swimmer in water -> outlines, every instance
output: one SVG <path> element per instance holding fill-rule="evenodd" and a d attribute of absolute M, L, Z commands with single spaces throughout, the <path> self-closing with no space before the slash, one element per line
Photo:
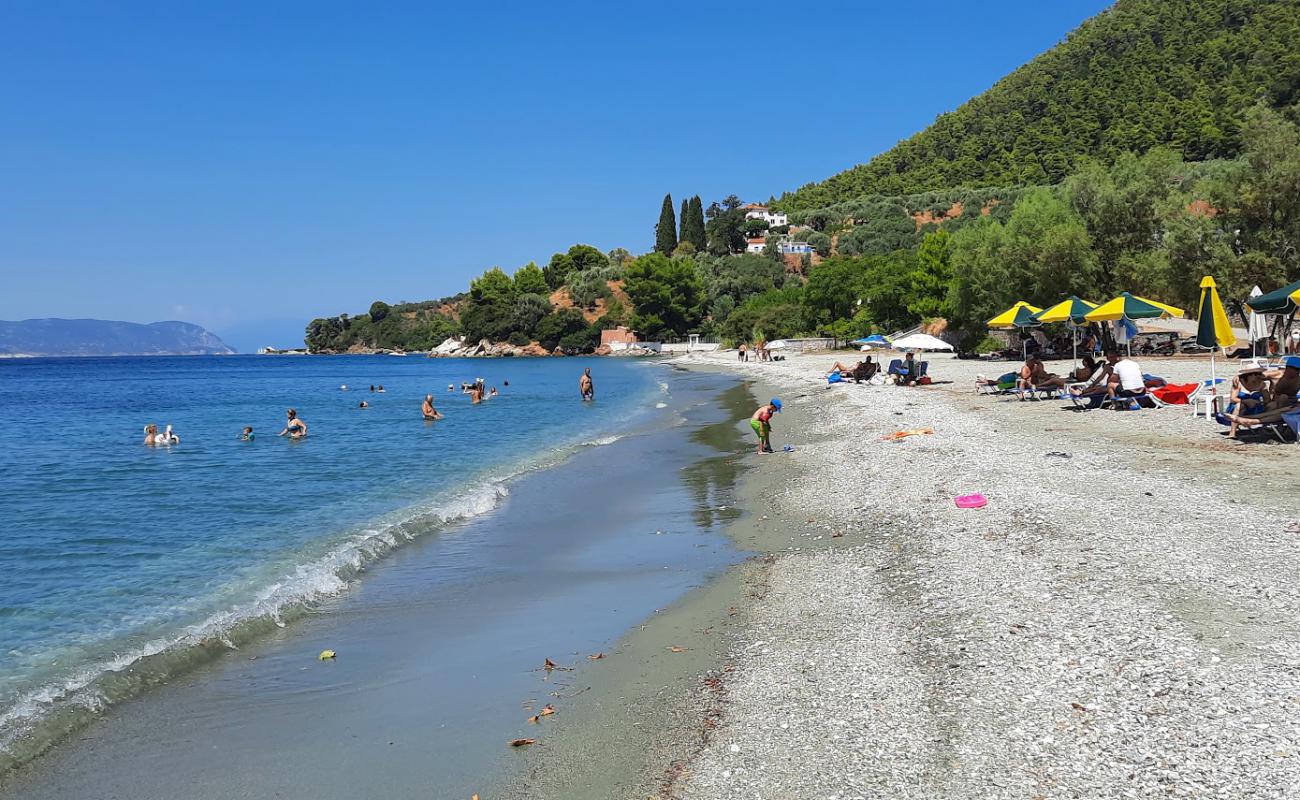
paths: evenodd
<path fill-rule="evenodd" d="M 504 379 L 506 380 L 503 380 L 503 386 L 507 387 L 510 385 L 508 379 Z"/>
<path fill-rule="evenodd" d="M 385 393 L 385 390 L 382 384 L 380 384 L 377 389 L 378 394 L 379 393 Z"/>
<path fill-rule="evenodd" d="M 427 394 L 422 404 L 422 415 L 425 420 L 431 421 L 443 419 L 443 415 L 434 407 L 432 400 L 432 394 Z"/>
<path fill-rule="evenodd" d="M 299 418 L 295 409 L 291 408 L 287 410 L 287 420 L 286 427 L 277 435 L 282 436 L 287 436 L 292 439 L 296 440 L 304 438 L 307 434 L 307 425 Z"/>
<path fill-rule="evenodd" d="M 496 387 L 492 387 L 488 395 L 490 398 L 498 396 L 498 391 Z"/>
<path fill-rule="evenodd" d="M 449 392 L 453 392 L 454 388 L 453 384 L 449 384 L 447 389 Z"/>
<path fill-rule="evenodd" d="M 484 398 L 484 394 L 482 388 L 476 383 L 470 388 L 469 392 L 472 404 L 479 404 Z"/>
<path fill-rule="evenodd" d="M 363 400 L 364 401 L 360 401 L 358 408 L 361 409 L 365 409 L 369 408 L 369 403 Z"/>
<path fill-rule="evenodd" d="M 591 376 L 591 372 L 590 368 L 586 368 L 580 378 L 580 392 L 582 400 L 587 401 L 594 400 L 594 382 Z"/>
<path fill-rule="evenodd" d="M 143 443 L 147 446 L 155 446 L 162 443 L 158 441 L 159 436 L 156 424 L 151 423 L 144 427 L 145 438 Z"/>
<path fill-rule="evenodd" d="M 239 437 L 239 441 L 254 441 L 254 429 L 250 426 L 246 426 L 241 433 Z"/>

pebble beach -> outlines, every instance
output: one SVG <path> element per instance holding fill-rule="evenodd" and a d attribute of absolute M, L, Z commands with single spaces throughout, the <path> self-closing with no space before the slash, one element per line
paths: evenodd
<path fill-rule="evenodd" d="M 787 408 L 775 423 L 774 445 L 794 452 L 756 457 L 755 474 L 768 488 L 750 510 L 752 524 L 768 531 L 769 557 L 763 584 L 730 632 L 724 659 L 709 675 L 717 691 L 696 693 L 705 722 L 698 744 L 657 790 L 665 798 L 1094 798 L 1181 797 L 1280 798 L 1300 796 L 1300 542 L 1296 445 L 1233 442 L 1185 406 L 1133 412 L 1073 411 L 1062 401 L 1025 402 L 975 394 L 976 373 L 994 375 L 1017 366 L 929 357 L 935 386 L 827 385 L 824 376 L 839 354 L 793 356 L 779 363 L 737 363 L 731 353 L 684 357 L 696 367 L 739 371 L 752 381 L 755 395 L 780 394 Z M 1142 359 L 1143 369 L 1179 383 L 1209 376 L 1208 358 Z M 959 509 L 953 498 L 978 491 L 989 499 L 985 508 Z M 882 441 L 894 431 L 923 428 L 934 433 Z"/>

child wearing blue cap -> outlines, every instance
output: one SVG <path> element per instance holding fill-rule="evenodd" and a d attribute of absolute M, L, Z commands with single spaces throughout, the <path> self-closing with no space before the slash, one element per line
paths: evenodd
<path fill-rule="evenodd" d="M 773 452 L 770 444 L 771 424 L 772 415 L 781 411 L 782 404 L 779 398 L 773 398 L 770 402 L 759 407 L 751 417 L 750 423 L 752 428 L 758 437 L 758 454 Z"/>

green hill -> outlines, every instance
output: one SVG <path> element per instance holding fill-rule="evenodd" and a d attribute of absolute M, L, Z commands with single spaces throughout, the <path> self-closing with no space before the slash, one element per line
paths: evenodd
<path fill-rule="evenodd" d="M 959 187 L 1017 186 L 1059 183 L 1090 157 L 1110 164 L 1118 155 L 1167 144 L 1189 161 L 1236 157 L 1241 147 L 1240 129 L 1245 110 L 1261 99 L 1294 117 L 1300 94 L 1300 2 L 1296 0 L 1120 0 L 1112 8 L 1085 22 L 1062 42 L 952 112 L 940 115 L 931 126 L 863 164 L 780 197 L 777 205 L 788 211 L 823 207 L 867 196 L 905 195 Z"/>

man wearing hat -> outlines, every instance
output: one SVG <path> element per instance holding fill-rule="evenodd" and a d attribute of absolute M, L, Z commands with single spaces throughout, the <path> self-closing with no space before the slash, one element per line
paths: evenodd
<path fill-rule="evenodd" d="M 779 398 L 773 398 L 769 403 L 759 407 L 751 417 L 750 423 L 759 440 L 757 453 L 761 454 L 773 452 L 770 443 L 771 424 L 770 420 L 774 414 L 781 412 L 782 404 Z"/>

